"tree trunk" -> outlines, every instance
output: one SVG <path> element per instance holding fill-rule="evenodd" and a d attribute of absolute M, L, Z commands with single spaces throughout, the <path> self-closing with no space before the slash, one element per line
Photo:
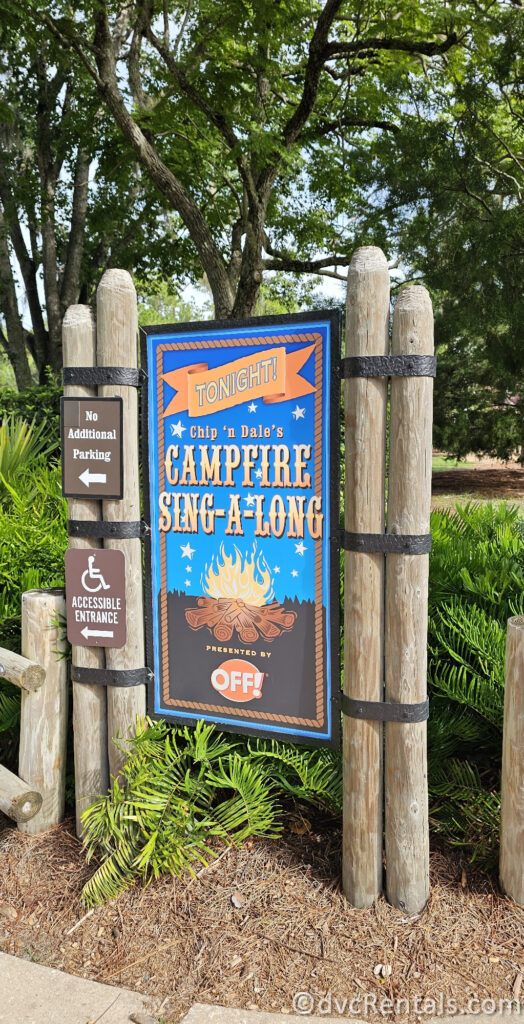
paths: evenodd
<path fill-rule="evenodd" d="M 18 310 L 15 287 L 9 255 L 9 251 L 3 223 L 0 214 L 0 309 L 5 318 L 6 336 L 2 341 L 15 375 L 17 387 L 21 390 L 33 384 L 25 343 L 25 331 Z"/>
<path fill-rule="evenodd" d="M 88 196 L 89 159 L 86 153 L 79 148 L 76 160 L 74 182 L 71 222 L 64 272 L 60 296 L 62 312 L 63 315 L 68 307 L 77 302 L 80 286 L 81 267 L 84 244 Z"/>

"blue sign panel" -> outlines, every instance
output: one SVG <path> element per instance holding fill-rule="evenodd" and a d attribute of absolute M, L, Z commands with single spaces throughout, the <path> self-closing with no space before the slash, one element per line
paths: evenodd
<path fill-rule="evenodd" d="M 339 639 L 338 616 L 339 574 L 338 533 L 339 313 L 321 312 L 284 317 L 150 327 L 142 331 L 143 365 L 147 365 L 148 383 L 144 419 L 151 533 L 149 546 L 150 592 L 148 656 L 153 676 L 149 705 L 151 715 L 190 724 L 202 718 L 226 730 L 331 746 L 339 743 Z"/>

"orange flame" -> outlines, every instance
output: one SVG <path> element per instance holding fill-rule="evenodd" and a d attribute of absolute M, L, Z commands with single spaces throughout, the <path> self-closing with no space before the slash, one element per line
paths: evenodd
<path fill-rule="evenodd" d="M 274 597 L 271 574 L 267 563 L 261 554 L 256 558 L 256 547 L 254 547 L 252 555 L 244 557 L 235 545 L 236 558 L 225 554 L 224 546 L 221 545 L 219 557 L 213 558 L 203 577 L 203 586 L 206 593 L 213 598 L 227 598 L 241 600 L 248 604 L 260 607 L 270 602 Z"/>

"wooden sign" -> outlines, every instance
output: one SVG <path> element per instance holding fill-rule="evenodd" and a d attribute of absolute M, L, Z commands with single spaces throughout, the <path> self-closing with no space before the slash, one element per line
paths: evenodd
<path fill-rule="evenodd" d="M 122 499 L 123 491 L 122 460 L 122 399 L 118 397 L 102 399 L 65 397 L 61 399 L 62 463 L 62 484 L 64 496 L 93 499 L 102 498 Z"/>
<path fill-rule="evenodd" d="M 148 368 L 147 441 L 151 535 L 149 554 L 152 581 L 148 647 L 155 680 L 150 693 L 150 714 L 187 723 L 203 718 L 222 728 L 248 734 L 271 735 L 311 744 L 336 745 L 339 741 L 339 550 L 338 545 L 339 313 L 320 312 L 286 317 L 152 327 L 142 330 L 143 362 Z"/>
<path fill-rule="evenodd" d="M 122 551 L 107 549 L 68 549 L 65 555 L 67 627 L 67 636 L 70 643 L 74 645 L 122 648 L 126 642 L 125 558 Z"/>

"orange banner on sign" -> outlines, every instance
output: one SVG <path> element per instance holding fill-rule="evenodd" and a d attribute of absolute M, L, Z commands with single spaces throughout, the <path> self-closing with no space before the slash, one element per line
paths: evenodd
<path fill-rule="evenodd" d="M 164 374 L 162 379 L 176 391 L 163 413 L 164 417 L 186 411 L 190 417 L 203 416 L 263 397 L 264 402 L 280 402 L 301 397 L 315 392 L 315 387 L 298 374 L 315 348 L 312 344 L 305 349 L 288 352 L 281 346 L 264 350 L 220 366 L 209 369 L 206 363 L 193 364 Z"/>

